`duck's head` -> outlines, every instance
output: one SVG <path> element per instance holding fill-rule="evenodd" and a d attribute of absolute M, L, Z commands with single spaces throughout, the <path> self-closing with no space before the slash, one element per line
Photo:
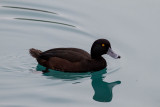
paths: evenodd
<path fill-rule="evenodd" d="M 93 59 L 101 57 L 101 55 L 106 54 L 107 54 L 112 57 L 116 59 L 117 59 L 121 57 L 113 51 L 111 47 L 111 45 L 109 41 L 105 39 L 99 39 L 97 40 L 93 43 L 93 44 L 91 48 L 91 56 Z"/>

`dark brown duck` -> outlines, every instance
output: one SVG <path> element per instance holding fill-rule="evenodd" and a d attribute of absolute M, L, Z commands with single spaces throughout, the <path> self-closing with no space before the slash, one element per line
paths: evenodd
<path fill-rule="evenodd" d="M 119 58 L 120 58 L 120 56 L 113 52 L 109 41 L 105 39 L 98 39 L 92 45 L 90 54 L 87 52 L 81 49 L 75 48 L 56 48 L 48 50 L 43 52 L 39 50 L 35 49 L 30 49 L 30 54 L 36 59 L 39 64 L 45 66 L 46 68 L 46 72 L 49 68 L 50 69 L 67 72 L 80 72 L 97 71 L 106 68 L 107 64 L 106 60 L 102 57 L 103 54 L 107 54 L 116 59 Z"/>

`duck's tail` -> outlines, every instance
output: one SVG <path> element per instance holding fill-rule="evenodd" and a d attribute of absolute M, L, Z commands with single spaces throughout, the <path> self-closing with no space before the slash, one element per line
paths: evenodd
<path fill-rule="evenodd" d="M 39 57 L 42 52 L 43 51 L 41 51 L 37 49 L 31 48 L 29 51 L 30 55 L 35 58 L 37 59 Z"/>

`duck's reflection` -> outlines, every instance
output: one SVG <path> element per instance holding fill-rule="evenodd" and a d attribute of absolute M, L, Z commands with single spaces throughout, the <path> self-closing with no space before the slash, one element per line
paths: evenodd
<path fill-rule="evenodd" d="M 95 101 L 102 102 L 109 102 L 111 101 L 113 96 L 112 89 L 115 85 L 117 85 L 121 83 L 121 81 L 116 81 L 108 83 L 108 82 L 103 81 L 103 79 L 106 75 L 107 74 L 106 69 L 103 69 L 103 70 L 95 72 L 79 73 L 68 73 L 52 70 L 48 70 L 51 71 L 43 74 L 43 75 L 51 77 L 51 79 L 61 79 L 67 81 L 79 80 L 84 78 L 91 77 L 92 82 L 91 83 L 95 93 L 94 92 L 93 98 Z M 37 65 L 37 69 L 38 71 L 42 71 L 46 68 L 40 65 Z"/>
<path fill-rule="evenodd" d="M 43 72 L 46 68 L 43 66 L 39 64 L 38 63 L 36 70 L 38 71 L 42 71 L 44 76 L 48 76 L 49 79 L 61 79 L 63 81 L 74 81 L 74 83 L 76 79 L 78 82 L 78 79 L 80 83 L 82 78 L 83 79 L 89 77 L 90 77 L 90 73 L 89 72 L 85 73 L 75 73 L 63 72 L 54 70 L 48 69 L 49 72 L 45 72 L 47 73 Z"/>
<path fill-rule="evenodd" d="M 109 83 L 102 80 L 104 79 L 102 78 L 106 77 L 102 75 L 105 74 L 106 74 L 106 70 L 102 70 L 100 71 L 91 73 L 92 85 L 93 88 L 95 93 L 94 94 L 93 98 L 95 101 L 104 102 L 109 102 L 111 101 L 113 96 L 112 89 L 114 86 L 121 83 L 121 81 L 117 81 Z"/>

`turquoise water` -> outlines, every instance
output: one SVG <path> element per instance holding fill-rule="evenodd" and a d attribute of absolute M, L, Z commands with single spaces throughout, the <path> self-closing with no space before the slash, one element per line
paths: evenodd
<path fill-rule="evenodd" d="M 53 106 L 64 107 L 68 106 L 71 107 L 95 107 L 99 106 L 104 107 L 108 106 L 111 107 L 160 107 L 160 88 L 159 81 L 160 69 L 159 64 L 160 60 L 159 56 L 160 52 L 159 48 L 160 44 L 159 40 L 160 17 L 160 2 L 156 0 L 150 0 L 142 1 L 136 0 L 132 1 L 124 0 L 116 0 L 112 1 L 100 0 L 102 1 L 94 0 L 95 1 L 87 0 L 33 0 L 0 0 L 0 79 L 0 107 L 49 107 Z M 89 52 L 93 41 L 100 38 L 107 38 L 111 43 L 112 47 L 122 58 L 118 60 L 113 59 L 106 55 L 103 56 L 107 60 L 108 66 L 106 69 L 92 73 L 66 73 L 58 71 L 54 71 L 44 74 L 41 72 L 42 66 L 37 65 L 36 60 L 31 57 L 28 52 L 28 49 L 32 48 L 36 48 L 44 51 L 52 48 L 63 47 L 74 47 L 83 49 Z"/>

